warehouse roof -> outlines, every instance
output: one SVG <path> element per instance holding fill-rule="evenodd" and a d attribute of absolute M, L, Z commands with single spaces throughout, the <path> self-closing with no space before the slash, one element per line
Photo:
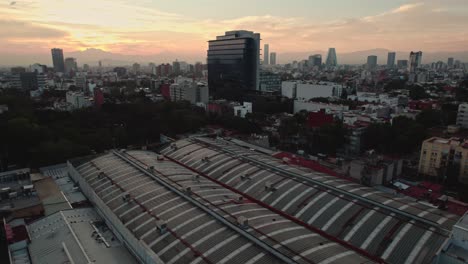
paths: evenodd
<path fill-rule="evenodd" d="M 450 230 L 459 217 L 401 197 L 395 197 L 372 188 L 322 173 L 286 164 L 281 160 L 243 147 L 224 139 L 194 138 L 178 141 L 163 149 L 161 153 L 197 173 L 213 180 L 229 186 L 253 201 L 259 201 L 278 210 L 311 227 L 322 231 L 346 244 L 359 248 L 376 257 L 384 259 L 387 263 L 429 263 L 449 236 Z"/>
<path fill-rule="evenodd" d="M 154 252 L 164 263 L 330 263 L 369 263 L 373 261 L 357 250 L 327 237 L 325 233 L 306 227 L 269 207 L 245 198 L 234 191 L 183 166 L 151 152 L 141 151 L 115 151 L 88 161 L 82 160 L 74 165 L 80 176 L 111 211 L 137 239 Z"/>
<path fill-rule="evenodd" d="M 100 263 L 138 263 L 122 244 L 116 240 L 114 236 L 105 225 L 103 221 L 95 211 L 91 208 L 81 208 L 61 211 L 34 222 L 28 226 L 31 241 L 29 248 L 31 259 L 33 264 L 46 263 L 73 263 L 77 264 Z"/>

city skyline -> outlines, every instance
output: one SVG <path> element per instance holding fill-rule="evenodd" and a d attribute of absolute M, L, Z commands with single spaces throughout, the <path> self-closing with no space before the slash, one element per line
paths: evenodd
<path fill-rule="evenodd" d="M 365 8 L 357 9 L 353 6 L 352 1 L 337 0 L 317 5 L 317 1 L 296 0 L 294 5 L 286 10 L 281 10 L 279 1 L 259 1 L 251 4 L 252 10 L 241 10 L 238 3 L 209 3 L 197 8 L 190 1 L 174 4 L 163 2 L 139 1 L 132 3 L 123 0 L 90 2 L 54 1 L 19 1 L 0 4 L 1 28 L 0 59 L 5 58 L 11 61 L 11 56 L 49 53 L 51 48 L 56 46 L 68 51 L 81 51 L 91 48 L 127 55 L 146 55 L 168 53 L 175 53 L 190 57 L 203 58 L 207 48 L 207 41 L 220 32 L 239 29 L 251 30 L 262 34 L 262 44 L 268 43 L 277 54 L 323 50 L 335 46 L 338 54 L 374 48 L 408 51 L 419 49 L 426 52 L 449 51 L 464 51 L 468 45 L 467 30 L 464 26 L 468 23 L 467 8 L 461 0 L 437 1 L 433 0 L 421 1 L 369 1 Z M 213 11 L 215 7 L 234 11 L 226 15 Z M 308 6 L 316 8 L 320 5 L 320 12 L 305 12 Z"/>

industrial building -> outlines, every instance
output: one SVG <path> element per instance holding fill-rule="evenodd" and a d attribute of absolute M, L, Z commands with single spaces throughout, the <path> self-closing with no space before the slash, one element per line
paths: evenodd
<path fill-rule="evenodd" d="M 460 217 L 411 199 L 386 193 L 334 176 L 290 165 L 287 161 L 278 159 L 251 149 L 247 149 L 228 140 L 203 138 L 192 138 L 175 142 L 161 151 L 165 158 L 181 164 L 194 173 L 230 188 L 248 200 L 263 206 L 267 210 L 272 210 L 309 230 L 316 231 L 353 252 L 361 253 L 372 260 L 383 261 L 387 263 L 430 263 L 437 260 L 442 248 L 450 238 L 452 228 Z M 275 230 L 285 230 L 279 225 Z M 350 259 L 346 259 L 348 264 L 354 262 Z"/>
<path fill-rule="evenodd" d="M 220 179 L 213 179 L 177 161 L 178 155 L 183 156 L 191 144 L 197 145 L 188 141 L 180 141 L 164 150 L 167 156 L 145 151 L 112 151 L 103 155 L 72 160 L 68 164 L 70 174 L 113 232 L 142 263 L 336 263 L 369 263 L 380 262 L 379 258 L 373 256 L 354 246 L 296 219 L 292 216 L 269 205 L 269 197 L 273 198 L 282 193 L 275 184 L 259 187 L 268 193 L 263 201 L 250 199 Z M 210 171 L 222 173 L 225 168 L 218 165 L 217 157 L 201 155 L 185 156 Z M 254 175 L 241 174 L 232 174 L 225 171 L 227 176 L 231 175 L 231 181 L 241 179 L 243 183 L 254 188 L 249 182 L 255 180 Z M 210 149 L 201 146 L 203 152 L 210 152 Z M 235 159 L 223 165 L 234 164 Z M 283 201 L 277 205 L 286 206 Z M 289 193 L 284 192 L 283 199 Z"/>

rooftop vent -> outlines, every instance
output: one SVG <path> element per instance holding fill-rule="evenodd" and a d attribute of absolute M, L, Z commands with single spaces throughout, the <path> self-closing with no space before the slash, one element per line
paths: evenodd
<path fill-rule="evenodd" d="M 128 193 L 124 193 L 122 198 L 124 202 L 128 202 L 130 199 L 130 194 Z"/>
<path fill-rule="evenodd" d="M 273 185 L 271 182 L 267 181 L 265 184 L 265 190 L 267 191 L 271 191 L 273 192 L 277 190 Z"/>
<path fill-rule="evenodd" d="M 156 223 L 157 230 L 161 233 L 159 234 L 164 234 L 167 230 L 167 225 L 166 221 L 162 220 L 157 220 Z"/>
<path fill-rule="evenodd" d="M 239 216 L 237 219 L 237 221 L 240 227 L 243 228 L 247 228 L 248 226 L 248 220 L 247 218 L 243 216 Z"/>

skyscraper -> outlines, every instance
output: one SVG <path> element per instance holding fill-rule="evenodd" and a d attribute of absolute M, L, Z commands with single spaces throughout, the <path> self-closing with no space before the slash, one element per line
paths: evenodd
<path fill-rule="evenodd" d="M 367 61 L 367 68 L 370 70 L 374 70 L 377 66 L 377 56 L 373 55 L 369 55 L 371 56 L 368 56 Z"/>
<path fill-rule="evenodd" d="M 421 66 L 422 56 L 422 52 L 420 51 L 416 52 L 412 52 L 410 53 L 409 66 L 410 67 L 409 69 L 410 73 L 415 73 L 417 69 Z"/>
<path fill-rule="evenodd" d="M 277 57 L 277 56 L 276 52 L 271 52 L 270 55 L 270 64 L 272 65 L 276 65 Z"/>
<path fill-rule="evenodd" d="M 396 53 L 394 52 L 389 52 L 388 54 L 387 63 L 387 67 L 389 68 L 393 68 L 395 65 Z"/>
<path fill-rule="evenodd" d="M 63 50 L 58 48 L 55 48 L 51 49 L 53 63 L 54 69 L 57 72 L 65 72 L 65 66 L 64 61 Z"/>
<path fill-rule="evenodd" d="M 335 48 L 330 48 L 328 52 L 328 53 L 326 61 L 326 66 L 330 67 L 334 67 L 337 66 L 337 57 Z"/>
<path fill-rule="evenodd" d="M 318 66 L 319 68 L 322 64 L 322 56 L 320 54 L 317 54 L 309 56 L 309 58 L 308 63 L 309 67 L 313 67 Z"/>
<path fill-rule="evenodd" d="M 225 36 L 217 36 L 216 40 L 209 41 L 208 58 L 208 80 L 210 93 L 214 98 L 237 99 L 241 99 L 247 90 L 255 90 L 259 89 L 260 48 L 260 34 L 251 31 L 239 30 L 225 32 Z"/>
<path fill-rule="evenodd" d="M 265 65 L 269 65 L 269 44 L 265 44 L 264 47 L 264 60 L 263 64 Z"/>
<path fill-rule="evenodd" d="M 72 74 L 72 73 L 77 71 L 77 63 L 75 58 L 73 58 L 69 57 L 71 58 L 66 58 L 64 63 L 65 65 L 65 73 L 68 74 Z"/>
<path fill-rule="evenodd" d="M 449 60 L 448 61 L 447 64 L 449 68 L 452 68 L 454 65 L 454 59 L 455 58 L 451 57 L 447 59 Z"/>

